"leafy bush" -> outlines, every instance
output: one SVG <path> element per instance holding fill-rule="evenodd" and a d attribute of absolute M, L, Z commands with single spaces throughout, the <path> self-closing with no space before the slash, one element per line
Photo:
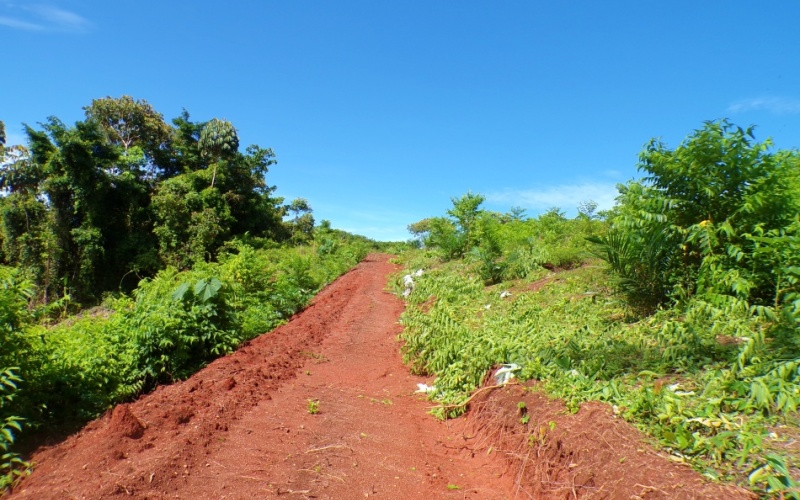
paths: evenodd
<path fill-rule="evenodd" d="M 111 310 L 96 309 L 91 313 L 62 323 L 51 328 L 31 327 L 27 333 L 33 348 L 26 377 L 26 386 L 21 396 L 26 405 L 26 414 L 34 427 L 66 425 L 70 427 L 76 426 L 104 411 L 117 402 L 128 398 L 141 391 L 141 383 L 137 383 L 133 371 L 137 356 L 136 347 L 128 333 L 120 328 L 119 318 Z"/>
<path fill-rule="evenodd" d="M 615 284 L 633 305 L 641 305 L 647 314 L 658 306 L 686 299 L 695 294 L 730 294 L 763 306 L 774 305 L 777 298 L 776 288 L 789 283 L 783 279 L 792 273 L 788 270 L 791 252 L 787 246 L 781 254 L 772 246 L 780 241 L 770 238 L 784 238 L 780 244 L 789 245 L 800 207 L 800 155 L 795 151 L 770 152 L 771 142 L 754 143 L 752 129 L 744 130 L 725 121 L 708 122 L 672 151 L 656 140 L 651 141 L 640 155 L 639 168 L 649 175 L 641 182 L 633 182 L 621 187 L 620 205 L 607 237 L 595 239 L 601 246 L 601 254 L 609 263 L 616 276 Z"/>
<path fill-rule="evenodd" d="M 7 414 L 7 407 L 13 400 L 18 388 L 17 384 L 22 381 L 16 374 L 16 368 L 5 368 L 0 373 L 0 494 L 4 493 L 11 486 L 30 469 L 30 464 L 22 460 L 18 455 L 10 450 L 15 440 L 15 432 L 22 432 L 22 423 L 23 419 L 17 416 Z"/>
<path fill-rule="evenodd" d="M 566 218 L 560 210 L 552 209 L 537 218 L 523 218 L 521 209 L 514 209 L 508 214 L 501 214 L 480 209 L 484 196 L 468 193 L 460 198 L 452 198 L 453 208 L 447 212 L 450 217 L 434 217 L 425 219 L 409 226 L 410 230 L 428 250 L 437 252 L 444 261 L 462 258 L 474 264 L 474 270 L 486 284 L 495 284 L 507 279 L 522 278 L 535 274 L 543 268 L 552 269 L 572 269 L 590 257 L 590 246 L 585 238 L 604 234 L 606 224 L 593 214 L 593 209 L 571 220 Z"/>
<path fill-rule="evenodd" d="M 211 359 L 229 352 L 239 343 L 234 332 L 225 287 L 217 277 L 205 275 L 201 277 L 196 273 L 177 273 L 173 268 L 160 272 L 153 280 L 144 280 L 134 293 L 134 300 L 129 308 L 122 311 L 115 321 L 117 327 L 128 334 L 137 354 L 135 379 L 145 381 L 145 386 L 150 387 L 159 382 L 168 382 L 188 376 Z"/>

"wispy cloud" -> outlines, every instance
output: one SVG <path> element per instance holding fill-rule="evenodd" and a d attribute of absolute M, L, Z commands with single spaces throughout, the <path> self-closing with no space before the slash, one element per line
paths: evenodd
<path fill-rule="evenodd" d="M 506 205 L 510 207 L 516 206 L 535 211 L 542 211 L 557 207 L 570 214 L 575 214 L 580 203 L 591 200 L 598 204 L 598 210 L 607 210 L 614 206 L 618 192 L 614 183 L 602 182 L 581 182 L 581 183 L 546 186 L 538 188 L 512 189 L 486 194 L 489 203 Z"/>
<path fill-rule="evenodd" d="M 5 26 L 12 28 L 25 30 L 32 31 L 43 31 L 45 28 L 41 25 L 8 17 L 0 16 L 0 25 Z"/>
<path fill-rule="evenodd" d="M 749 111 L 755 111 L 764 110 L 778 114 L 796 114 L 800 113 L 800 99 L 787 98 L 783 97 L 759 97 L 738 101 L 732 104 L 728 107 L 728 111 L 732 113 L 741 113 Z"/>
<path fill-rule="evenodd" d="M 68 31 L 81 32 L 86 31 L 90 26 L 89 21 L 77 14 L 56 7 L 44 5 L 33 5 L 29 9 L 52 26 Z"/>
<path fill-rule="evenodd" d="M 8 15 L 0 17 L 0 26 L 29 31 L 80 33 L 86 32 L 91 26 L 90 21 L 75 13 L 50 5 L 43 4 L 21 5 L 5 1 L 2 6 Z"/>

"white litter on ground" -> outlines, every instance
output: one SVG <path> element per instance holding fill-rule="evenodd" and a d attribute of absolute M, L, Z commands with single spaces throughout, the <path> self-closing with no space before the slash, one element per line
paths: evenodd
<path fill-rule="evenodd" d="M 519 365 L 513 363 L 509 364 L 504 364 L 496 371 L 494 375 L 495 383 L 498 385 L 504 385 L 508 383 L 511 379 L 515 378 L 514 372 L 520 370 L 521 368 Z"/>
<path fill-rule="evenodd" d="M 408 274 L 403 277 L 403 281 L 405 289 L 402 295 L 407 298 L 412 292 L 414 288 L 415 284 L 413 278 L 411 274 Z"/>
<path fill-rule="evenodd" d="M 511 296 L 512 294 L 510 291 L 506 290 L 500 293 L 500 297 L 501 299 L 506 298 Z"/>
<path fill-rule="evenodd" d="M 428 386 L 427 384 L 423 383 L 417 383 L 418 389 L 414 392 L 417 393 L 424 393 L 426 394 L 431 393 L 436 391 L 436 387 L 434 386 Z"/>

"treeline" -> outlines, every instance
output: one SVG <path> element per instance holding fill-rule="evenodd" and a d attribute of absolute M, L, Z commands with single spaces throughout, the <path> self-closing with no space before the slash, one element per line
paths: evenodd
<path fill-rule="evenodd" d="M 446 215 L 427 218 L 409 225 L 408 229 L 418 246 L 423 247 L 443 261 L 463 260 L 471 265 L 474 271 L 487 286 L 506 280 L 524 278 L 541 269 L 569 269 L 578 265 L 590 255 L 591 246 L 586 238 L 603 234 L 607 229 L 603 214 L 596 213 L 597 204 L 590 200 L 580 203 L 578 216 L 573 219 L 567 218 L 564 212 L 555 207 L 536 218 L 526 216 L 525 210 L 516 206 L 507 213 L 499 213 L 482 208 L 485 196 L 469 192 L 459 198 L 451 199 L 453 205 Z"/>
<path fill-rule="evenodd" d="M 132 290 L 140 278 L 147 277 L 170 265 L 183 270 L 195 263 L 213 260 L 225 242 L 233 238 L 264 239 L 279 242 L 292 238 L 301 240 L 310 237 L 314 224 L 309 205 L 301 199 L 285 206 L 264 179 L 276 157 L 271 149 L 253 145 L 241 152 L 236 129 L 230 122 L 215 118 L 206 122 L 193 122 L 186 111 L 169 123 L 145 101 L 126 97 L 97 99 L 84 109 L 85 119 L 70 126 L 52 116 L 37 129 L 26 125 L 27 145 L 5 145 L 5 133 L 0 138 L 2 158 L 0 176 L 0 263 L 18 268 L 35 287 L 38 300 L 48 303 L 66 296 L 76 303 L 94 304 L 106 291 Z M 287 224 L 283 220 L 287 214 L 295 217 Z"/>

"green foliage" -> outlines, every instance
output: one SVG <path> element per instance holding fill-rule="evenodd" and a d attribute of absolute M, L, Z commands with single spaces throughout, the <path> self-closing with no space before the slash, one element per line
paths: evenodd
<path fill-rule="evenodd" d="M 605 223 L 593 215 L 595 205 L 586 201 L 586 209 L 591 215 L 583 214 L 572 220 L 567 219 L 558 209 L 553 209 L 534 219 L 522 218 L 524 210 L 516 208 L 509 214 L 501 214 L 480 209 L 484 196 L 468 193 L 460 198 L 452 198 L 453 208 L 447 211 L 450 217 L 431 217 L 410 225 L 409 230 L 425 248 L 438 252 L 440 257 L 446 261 L 465 257 L 467 261 L 474 264 L 474 270 L 486 284 L 495 284 L 507 279 L 522 278 L 538 273 L 542 268 L 553 269 L 568 269 L 579 265 L 589 256 L 589 246 L 585 238 L 605 233 Z"/>
<path fill-rule="evenodd" d="M 772 496 L 794 500 L 800 499 L 800 483 L 793 479 L 790 472 L 789 467 L 783 457 L 773 454 L 768 454 L 764 464 L 753 471 L 749 477 L 750 486 L 757 486 L 762 483 L 766 483 L 765 491 Z"/>
<path fill-rule="evenodd" d="M 486 373 L 499 364 L 520 364 L 519 378 L 540 380 L 540 386 L 573 408 L 585 400 L 601 400 L 613 405 L 614 411 L 655 438 L 669 453 L 703 471 L 709 477 L 735 481 L 766 495 L 797 498 L 796 467 L 800 460 L 784 442 L 783 428 L 796 429 L 800 394 L 800 254 L 800 155 L 795 151 L 771 151 L 769 142 L 756 144 L 751 132 L 723 122 L 708 123 L 673 151 L 653 140 L 641 155 L 639 166 L 649 177 L 620 187 L 619 205 L 605 215 L 609 223 L 594 215 L 595 205 L 582 204 L 578 218 L 569 220 L 555 209 L 534 219 L 478 211 L 465 237 L 457 219 L 427 219 L 415 225 L 427 248 L 402 255 L 407 272 L 422 268 L 402 317 L 405 360 L 418 372 L 436 375 L 434 399 L 444 404 L 436 413 L 444 418 L 460 413 L 469 393 L 485 381 Z M 450 251 L 443 234 L 461 235 L 473 245 L 463 253 Z M 608 263 L 610 279 L 605 270 L 586 261 L 588 249 Z M 539 279 L 531 291 L 526 284 Z M 393 283 L 401 291 L 399 277 Z M 510 296 L 498 292 L 510 288 Z"/>
<path fill-rule="evenodd" d="M 604 236 L 589 237 L 589 241 L 599 244 L 598 256 L 606 260 L 614 274 L 612 282 L 618 291 L 625 296 L 628 303 L 635 308 L 650 313 L 669 296 L 672 284 L 667 278 L 669 272 L 675 270 L 674 256 L 671 251 L 675 237 L 666 230 L 643 231 L 631 234 L 615 229 Z"/>
<path fill-rule="evenodd" d="M 299 198 L 292 201 L 290 205 L 285 207 L 286 211 L 293 215 L 292 219 L 288 223 L 292 241 L 296 243 L 308 241 L 313 235 L 315 222 L 311 208 L 306 199 Z"/>
<path fill-rule="evenodd" d="M 26 386 L 21 396 L 25 404 L 24 409 L 33 427 L 52 426 L 75 427 L 103 412 L 115 403 L 129 398 L 138 393 L 142 386 L 133 379 L 133 367 L 137 357 L 136 348 L 118 320 L 109 309 L 98 308 L 80 317 L 69 320 L 50 328 L 32 326 L 27 332 L 32 348 L 29 358 L 30 364 L 26 372 Z"/>
<path fill-rule="evenodd" d="M 7 489 L 14 485 L 19 478 L 28 472 L 30 464 L 22 460 L 18 455 L 10 450 L 15 440 L 15 433 L 21 432 L 23 419 L 16 416 L 7 414 L 7 408 L 13 400 L 18 388 L 17 384 L 23 381 L 16 374 L 16 368 L 5 368 L 0 373 L 0 494 L 4 493 Z"/>
<path fill-rule="evenodd" d="M 136 364 L 135 379 L 143 380 L 148 388 L 159 382 L 168 382 L 188 376 L 211 359 L 232 351 L 240 340 L 233 329 L 226 289 L 218 278 L 197 272 L 179 274 L 173 269 L 167 269 L 151 280 L 144 280 L 135 291 L 133 305 L 121 313 L 118 326 L 122 330 L 127 332 L 135 346 L 138 360 Z"/>
<path fill-rule="evenodd" d="M 91 105 L 84 108 L 87 119 L 96 121 L 105 132 L 108 142 L 122 146 L 126 152 L 138 146 L 153 162 L 158 155 L 158 151 L 170 142 L 171 130 L 165 122 L 162 115 L 154 110 L 150 104 L 143 100 L 134 100 L 131 96 L 124 95 L 118 99 L 109 97 L 93 100 Z"/>
<path fill-rule="evenodd" d="M 225 158 L 231 158 L 238 152 L 239 146 L 239 140 L 236 130 L 230 122 L 214 118 L 204 125 L 200 134 L 198 144 L 202 156 L 208 157 L 211 162 L 212 175 L 210 185 L 213 188 L 215 184 L 218 166 L 220 161 Z"/>
<path fill-rule="evenodd" d="M 272 150 L 251 146 L 240 153 L 237 132 L 231 123 L 217 119 L 194 124 L 186 111 L 170 125 L 145 101 L 126 97 L 96 99 L 85 109 L 86 119 L 69 126 L 52 116 L 38 130 L 27 126 L 28 146 L 3 147 L 0 169 L 0 186 L 9 194 L 0 199 L 0 263 L 19 267 L 36 286 L 39 302 L 48 303 L 69 294 L 74 305 L 95 305 L 106 291 L 130 291 L 136 282 L 126 276 L 151 277 L 168 265 L 184 269 L 196 262 L 213 260 L 226 241 L 247 234 L 258 238 L 287 239 L 290 233 L 281 220 L 280 200 L 271 197 L 275 188 L 267 185 L 265 179 L 269 166 L 275 163 Z"/>
<path fill-rule="evenodd" d="M 318 246 L 257 249 L 240 242 L 228 243 L 215 263 L 200 263 L 191 270 L 183 271 L 170 268 L 142 281 L 131 296 L 122 295 L 107 298 L 104 305 L 50 327 L 31 324 L 27 300 L 31 295 L 28 284 L 15 280 L 13 271 L 0 269 L 7 273 L 0 284 L 0 314 L 7 328 L 1 331 L 3 345 L 14 348 L 0 352 L 0 362 L 7 364 L 19 359 L 26 384 L 14 402 L 13 414 L 25 417 L 33 431 L 44 426 L 73 428 L 121 401 L 125 401 L 159 384 L 187 377 L 213 359 L 232 351 L 242 342 L 273 329 L 306 305 L 318 290 L 361 260 L 371 246 L 366 240 L 329 229 L 325 237 L 335 242 L 335 248 L 320 254 Z"/>
<path fill-rule="evenodd" d="M 717 474 L 744 482 L 748 473 L 762 461 L 772 440 L 767 427 L 790 418 L 800 401 L 799 361 L 776 359 L 777 340 L 767 341 L 765 335 L 774 326 L 768 313 L 754 315 L 744 303 L 715 304 L 696 299 L 683 311 L 663 311 L 646 321 L 630 324 L 621 320 L 626 317 L 622 305 L 595 285 L 603 281 L 602 268 L 586 267 L 560 274 L 541 290 L 529 293 L 514 286 L 511 298 L 500 298 L 496 288 L 485 288 L 481 280 L 467 272 L 471 266 L 460 260 L 441 265 L 429 259 L 426 264 L 414 255 L 414 265 L 428 269 L 417 279 L 401 321 L 405 327 L 402 335 L 404 356 L 414 371 L 436 376 L 437 402 L 453 405 L 463 403 L 492 367 L 508 362 L 521 365 L 520 379 L 540 379 L 544 388 L 573 406 L 592 398 L 611 403 L 618 413 L 658 439 L 662 445 L 680 457 Z M 464 410 L 460 407 L 439 415 L 452 417 Z"/>
<path fill-rule="evenodd" d="M 771 142 L 754 143 L 752 129 L 744 130 L 724 121 L 707 123 L 691 135 L 676 149 L 670 150 L 657 140 L 650 141 L 640 156 L 639 168 L 648 174 L 643 183 L 635 181 L 620 187 L 619 207 L 608 236 L 594 240 L 600 244 L 600 253 L 609 263 L 616 276 L 615 284 L 631 304 L 650 314 L 657 306 L 687 299 L 695 294 L 725 294 L 748 300 L 760 306 L 774 305 L 779 298 L 776 290 L 790 273 L 789 252 L 780 253 L 769 247 L 788 235 L 780 244 L 789 245 L 800 210 L 800 155 L 795 151 L 770 151 Z"/>

